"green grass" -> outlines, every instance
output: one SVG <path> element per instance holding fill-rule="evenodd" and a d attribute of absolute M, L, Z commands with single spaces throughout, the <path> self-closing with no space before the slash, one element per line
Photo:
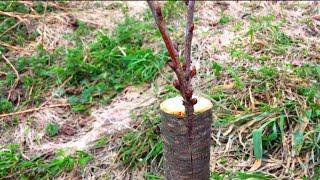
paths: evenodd
<path fill-rule="evenodd" d="M 223 173 L 211 172 L 210 176 L 210 180 L 229 180 L 233 179 L 242 180 L 247 180 L 251 179 L 258 180 L 267 180 L 273 177 L 271 177 L 262 173 L 257 173 L 239 172 L 233 173 L 229 172 Z"/>
<path fill-rule="evenodd" d="M 47 123 L 45 130 L 47 135 L 51 137 L 56 136 L 59 132 L 59 125 L 54 123 L 49 123 L 48 125 Z"/>
<path fill-rule="evenodd" d="M 232 19 L 231 17 L 226 15 L 223 13 L 222 13 L 220 18 L 218 22 L 220 23 L 218 24 L 224 25 L 228 24 Z"/>
<path fill-rule="evenodd" d="M 236 60 L 259 61 L 267 61 L 271 59 L 271 57 L 284 56 L 289 51 L 291 47 L 298 43 L 298 42 L 292 39 L 287 35 L 283 32 L 282 28 L 284 28 L 285 21 L 277 21 L 274 15 L 268 15 L 266 16 L 252 16 L 250 19 L 250 24 L 248 30 L 244 36 L 235 38 L 233 42 L 231 47 L 229 47 L 229 52 L 232 58 Z M 228 22 L 226 18 L 222 18 L 222 22 Z M 245 44 L 242 42 L 248 42 Z"/>
<path fill-rule="evenodd" d="M 317 136 L 320 136 L 318 124 L 320 117 L 320 107 L 319 103 L 320 95 L 318 65 L 311 64 L 299 67 L 289 67 L 293 69 L 288 72 L 278 69 L 274 63 L 267 66 L 262 65 L 258 70 L 251 69 L 247 69 L 240 67 L 235 68 L 222 66 L 218 67 L 215 63 L 211 72 L 215 75 L 218 68 L 220 73 L 220 79 L 228 78 L 233 80 L 234 87 L 230 89 L 223 89 L 224 86 L 220 86 L 214 87 L 208 95 L 219 104 L 224 106 L 228 111 L 224 110 L 219 110 L 220 106 L 216 106 L 218 119 L 215 120 L 214 127 L 225 127 L 231 124 L 241 127 L 241 125 L 255 120 L 256 124 L 252 127 L 251 136 L 253 143 L 252 147 L 256 159 L 260 159 L 274 148 L 282 144 L 283 137 L 288 135 L 289 129 L 292 136 L 293 149 L 298 154 L 303 154 L 311 150 L 314 151 L 315 155 L 319 155 L 319 148 Z M 301 126 L 307 118 L 308 125 L 312 130 L 295 131 L 290 130 L 290 126 Z M 251 101 L 252 96 L 255 102 L 255 109 L 252 108 Z M 289 89 L 294 93 L 283 96 Z M 299 95 L 300 100 L 296 99 Z M 251 96 L 249 92 L 250 87 Z"/>
<path fill-rule="evenodd" d="M 216 62 L 213 62 L 212 65 L 213 70 L 214 74 L 217 78 L 220 78 L 221 74 L 221 72 L 222 68 L 220 64 Z"/>
<path fill-rule="evenodd" d="M 162 46 L 154 54 L 154 49 L 147 48 L 145 44 L 152 43 L 160 39 L 160 34 L 154 27 L 153 19 L 149 18 L 145 15 L 141 21 L 127 16 L 112 32 L 108 32 L 91 28 L 81 21 L 77 21 L 77 26 L 74 32 L 65 36 L 65 40 L 71 41 L 72 47 L 58 47 L 52 52 L 48 52 L 40 44 L 32 56 L 22 56 L 10 61 L 17 70 L 21 78 L 17 87 L 12 90 L 20 93 L 20 106 L 15 98 L 7 99 L 8 93 L 17 77 L 8 64 L 1 64 L 1 72 L 6 72 L 5 76 L 0 76 L 0 88 L 1 92 L 0 97 L 1 102 L 0 109 L 0 114 L 22 110 L 27 108 L 40 106 L 45 100 L 47 96 L 52 94 L 54 98 L 67 98 L 74 112 L 83 112 L 88 110 L 90 106 L 101 103 L 106 104 L 118 93 L 122 91 L 126 86 L 143 84 L 154 80 L 159 71 L 165 64 L 168 58 Z M 2 149 L 0 157 L 4 165 L 0 168 L 2 173 L 0 178 L 11 176 L 17 178 L 27 178 L 38 177 L 49 178 L 58 177 L 63 172 L 69 172 L 76 168 L 84 166 L 91 158 L 86 154 L 79 152 L 75 155 L 71 156 L 58 155 L 58 157 L 50 160 L 39 157 L 28 160 L 24 159 L 16 146 Z M 121 160 L 132 167 L 159 161 L 162 151 L 162 144 L 159 140 L 159 136 L 154 134 L 160 117 L 148 119 L 146 114 L 140 129 L 147 129 L 143 133 L 133 132 L 123 137 L 124 143 L 121 148 Z M 24 46 L 35 39 L 38 34 L 28 36 L 26 27 L 22 24 L 6 33 L 0 40 L 11 45 Z M 0 4 L 3 11 L 11 11 L 28 14 L 31 10 L 19 2 L 7 3 Z M 58 124 L 48 123 L 45 128 L 46 134 L 50 137 L 58 136 L 59 131 Z M 7 23 L 0 26 L 4 32 L 19 20 L 5 16 L 1 16 Z M 177 7 L 177 3 L 170 3 L 164 8 L 165 18 L 171 18 L 170 9 Z M 102 148 L 108 143 L 106 139 L 101 139 L 96 142 L 96 148 Z M 44 12 L 39 3 L 36 8 L 39 14 Z M 155 179 L 157 175 L 146 174 L 146 178 Z M 135 144 L 139 149 L 130 149 L 129 143 Z M 136 150 L 144 154 L 131 155 Z M 31 38 L 15 40 L 18 36 Z M 6 47 L 1 47 L 2 52 L 7 52 Z M 82 41 L 89 37 L 94 37 L 88 41 Z"/>
<path fill-rule="evenodd" d="M 148 172 L 144 174 L 144 176 L 145 180 L 163 180 L 164 178 L 164 177 L 156 175 L 152 173 L 148 173 Z"/>
<path fill-rule="evenodd" d="M 63 97 L 68 98 L 69 102 L 72 106 L 74 111 L 78 112 L 85 111 L 92 105 L 98 101 L 104 103 L 108 103 L 113 96 L 129 85 L 137 85 L 149 82 L 154 79 L 158 72 L 165 64 L 167 57 L 164 51 L 157 54 L 153 53 L 151 49 L 143 47 L 144 42 L 148 42 L 147 38 L 153 34 L 152 28 L 142 22 L 132 18 L 127 17 L 114 31 L 111 35 L 101 31 L 97 32 L 85 26 L 85 24 L 79 22 L 79 26 L 75 33 L 69 35 L 65 38 L 75 42 L 76 46 L 72 48 L 59 47 L 53 53 L 49 53 L 39 47 L 37 52 L 34 56 L 18 58 L 15 64 L 19 73 L 24 75 L 21 81 L 22 86 L 20 87 L 23 92 L 21 107 L 29 105 L 39 106 L 44 100 L 44 94 L 49 92 L 53 89 L 58 87 L 65 82 L 65 86 L 52 93 L 57 97 Z M 0 89 L 7 91 L 13 84 L 15 77 L 8 65 L 4 68 L 9 72 L 2 80 L 0 77 Z M 80 37 L 88 36 L 92 30 L 95 38 L 92 42 L 86 45 L 80 42 Z M 8 101 L 0 110 L 6 112 L 11 110 L 9 103 Z M 81 89 L 76 93 L 69 92 L 68 88 Z M 1 94 L 0 98 L 5 99 L 5 94 Z M 15 105 L 15 101 L 10 103 Z"/>
<path fill-rule="evenodd" d="M 251 16 L 247 23 L 240 21 L 234 23 L 232 18 L 223 12 L 218 22 L 223 29 L 233 23 L 231 29 L 237 36 L 248 23 L 248 29 L 244 29 L 244 33 L 235 37 L 231 45 L 226 51 L 235 62 L 258 63 L 253 69 L 242 67 L 242 64 L 225 64 L 213 61 L 208 67 L 210 76 L 216 78 L 205 91 L 214 102 L 215 118 L 213 129 L 224 128 L 232 124 L 239 128 L 250 122 L 256 122 L 251 126 L 246 128 L 242 138 L 246 137 L 246 149 L 252 150 L 256 159 L 261 159 L 282 145 L 284 135 L 292 141 L 293 151 L 302 156 L 311 151 L 316 157 L 320 156 L 319 138 L 320 134 L 319 120 L 320 116 L 319 93 L 320 65 L 311 62 L 306 65 L 298 66 L 284 65 L 287 70 L 283 70 L 270 60 L 289 58 L 291 54 L 298 54 L 307 57 L 310 49 L 301 48 L 298 52 L 294 52 L 301 42 L 291 38 L 283 31 L 287 22 L 271 14 L 266 16 Z M 56 98 L 66 98 L 75 112 L 86 112 L 92 105 L 106 104 L 127 86 L 152 82 L 167 60 L 163 43 L 158 47 L 161 37 L 155 25 L 151 14 L 148 10 L 140 20 L 126 16 L 120 24 L 111 32 L 88 27 L 84 22 L 78 21 L 76 30 L 64 38 L 74 45 L 70 47 L 59 47 L 53 52 L 48 52 L 40 45 L 34 55 L 10 59 L 22 77 L 14 92 L 20 92 L 21 105 L 17 107 L 17 98 L 7 99 L 8 93 L 15 80 L 15 74 L 9 66 L 4 63 L 0 65 L 1 71 L 7 74 L 0 76 L 0 100 L 0 114 L 13 112 L 41 105 L 51 93 Z M 118 160 L 133 169 L 146 167 L 145 179 L 163 179 L 160 172 L 162 160 L 162 144 L 159 134 L 160 117 L 154 107 L 145 108 L 141 116 L 137 113 L 135 129 L 122 137 Z M 59 153 L 54 157 L 47 158 L 37 157 L 27 161 L 16 146 L 2 148 L 0 152 L 0 178 L 31 179 L 37 177 L 48 179 L 57 177 L 64 172 L 80 169 L 93 158 L 82 151 L 68 157 Z M 39 34 L 28 30 L 26 25 L 22 23 L 5 33 L 11 27 L 18 23 L 19 19 L 0 15 L 0 41 L 15 46 L 24 46 L 35 39 Z M 178 43 L 183 39 L 182 34 L 177 33 L 177 25 L 183 26 L 181 19 L 186 8 L 183 1 L 170 1 L 163 6 L 164 16 L 170 33 Z M 211 179 L 269 179 L 265 174 L 241 172 L 211 172 Z M 0 10 L 28 14 L 31 9 L 18 2 L 0 2 Z M 179 94 L 170 84 L 164 87 L 165 94 L 160 94 L 160 100 Z M 60 128 L 55 124 L 46 124 L 46 134 L 52 138 L 58 134 Z M 102 138 L 95 142 L 95 148 L 103 148 L 108 145 L 110 139 Z M 129 8 L 119 3 L 112 3 L 107 9 L 121 8 L 125 15 Z M 38 2 L 33 8 L 41 15 L 44 11 L 43 3 Z M 307 119 L 307 130 L 297 131 L 293 129 L 303 123 Z M 12 124 L 1 124 L 1 128 L 17 125 L 20 121 L 14 116 Z M 242 158 L 243 149 L 241 145 L 235 157 Z M 228 160 L 220 157 L 219 163 L 228 166 Z M 9 49 L 0 45 L 0 51 L 6 53 Z M 306 25 L 311 26 L 311 19 L 306 19 Z M 315 176 L 319 176 L 319 168 L 315 168 Z M 156 44 L 156 48 L 148 48 L 150 44 Z M 252 106 L 251 99 L 254 98 L 255 106 Z M 51 6 L 48 11 L 56 11 Z M 231 88 L 224 87 L 233 84 Z M 28 119 L 28 124 L 34 120 Z M 167 78 L 172 81 L 173 76 Z"/>
<path fill-rule="evenodd" d="M 162 156 L 162 142 L 160 139 L 159 128 L 158 126 L 160 122 L 160 118 L 158 112 L 151 109 L 143 114 L 136 118 L 138 123 L 137 128 L 133 131 L 126 134 L 122 137 L 122 143 L 121 147 L 119 151 L 119 160 L 129 167 L 134 168 L 145 166 L 149 166 L 151 164 L 158 164 Z"/>
<path fill-rule="evenodd" d="M 108 139 L 105 137 L 104 137 L 100 139 L 95 142 L 95 148 L 101 148 L 105 147 L 108 143 Z"/>
<path fill-rule="evenodd" d="M 6 43 L 6 44 L 14 46 L 23 46 L 25 45 L 29 42 L 34 41 L 39 34 L 34 30 L 31 30 L 27 25 L 27 23 L 20 22 L 18 18 L 5 15 L 0 15 L 0 42 Z M 15 1 L 3 1 L 1 2 L 0 3 L 0 11 L 7 12 L 12 12 L 25 14 L 29 14 L 31 13 L 31 9 L 32 7 L 35 11 L 35 12 L 39 14 L 43 14 L 45 10 L 45 4 L 42 2 L 33 3 L 33 7 L 32 5 L 31 8 L 27 6 L 22 3 Z M 8 51 L 7 47 L 0 45 L 0 52 L 4 52 L 4 53 Z M 47 12 L 51 12 L 55 10 L 53 7 L 49 6 L 48 5 Z"/>
<path fill-rule="evenodd" d="M 41 157 L 35 157 L 28 160 L 23 157 L 17 145 L 9 145 L 8 147 L 0 151 L 0 179 L 35 179 L 33 178 L 41 179 L 51 179 L 59 176 L 64 172 L 69 172 L 77 168 L 80 170 L 88 163 L 93 159 L 90 155 L 84 152 L 79 151 L 73 156 L 68 156 L 64 155 L 63 151 L 58 152 L 55 158 L 50 160 L 45 160 Z"/>
<path fill-rule="evenodd" d="M 164 16 L 165 20 L 168 23 L 166 24 L 171 24 L 168 22 L 179 19 L 185 13 L 187 8 L 186 7 L 185 3 L 183 1 L 179 1 L 173 0 L 171 1 L 167 1 L 169 2 L 165 3 L 163 9 L 162 7 L 162 12 Z"/>
<path fill-rule="evenodd" d="M 291 39 L 285 34 L 281 31 L 281 27 L 282 27 L 284 23 L 283 21 L 275 23 L 275 16 L 271 15 L 267 16 L 257 17 L 252 17 L 250 27 L 248 33 L 248 35 L 250 39 L 250 45 L 253 46 L 253 42 L 255 38 L 259 39 L 263 39 L 268 42 L 266 49 L 269 52 L 274 55 L 281 55 L 285 54 L 288 49 L 292 44 L 293 43 Z"/>
<path fill-rule="evenodd" d="M 13 110 L 13 106 L 11 102 L 4 98 L 1 98 L 0 101 L 0 114 L 5 113 L 11 112 Z"/>

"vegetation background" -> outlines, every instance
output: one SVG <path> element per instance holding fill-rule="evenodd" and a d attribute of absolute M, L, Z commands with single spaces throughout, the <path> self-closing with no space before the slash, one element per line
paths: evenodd
<path fill-rule="evenodd" d="M 175 96 L 179 93 L 172 87 L 173 74 L 167 66 L 168 56 L 146 2 L 122 2 L 100 1 L 93 2 L 59 1 L 53 2 L 1 1 L 0 9 L 0 179 L 49 179 L 53 178 L 68 179 L 162 179 L 162 143 L 159 137 L 159 103 L 166 98 Z M 198 76 L 193 82 L 196 94 L 209 98 L 214 103 L 212 128 L 211 179 L 320 179 L 320 7 L 318 2 L 209 2 L 196 3 L 194 40 L 192 53 L 193 65 L 197 68 Z M 185 5 L 179 1 L 161 2 L 171 36 L 182 46 L 184 32 Z"/>

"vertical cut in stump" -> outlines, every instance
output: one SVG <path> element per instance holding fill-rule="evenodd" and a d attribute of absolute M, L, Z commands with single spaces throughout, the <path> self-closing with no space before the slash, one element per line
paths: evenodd
<path fill-rule="evenodd" d="M 185 108 L 183 104 L 183 97 L 176 97 L 163 101 L 160 106 L 162 119 L 161 128 L 161 134 L 164 144 L 164 167 L 165 179 L 171 180 L 176 179 L 205 180 L 209 179 L 210 172 L 209 168 L 210 154 L 210 140 L 212 117 L 211 109 L 213 104 L 207 99 L 200 97 L 196 97 L 198 101 L 194 108 L 194 118 L 192 123 L 191 138 L 191 148 L 190 146 L 188 128 L 188 123 L 185 117 Z"/>

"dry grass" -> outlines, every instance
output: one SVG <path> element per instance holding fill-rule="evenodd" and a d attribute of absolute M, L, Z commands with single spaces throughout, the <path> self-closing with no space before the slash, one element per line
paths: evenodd
<path fill-rule="evenodd" d="M 208 92 L 211 97 L 223 92 L 225 97 L 217 102 L 214 112 L 216 119 L 220 121 L 229 116 L 234 116 L 233 121 L 224 126 L 213 128 L 213 136 L 215 147 L 212 151 L 212 171 L 224 173 L 229 172 L 247 171 L 262 172 L 270 175 L 277 179 L 284 179 L 310 177 L 314 176 L 314 169 L 319 163 L 315 152 L 317 148 L 301 153 L 294 148 L 293 135 L 299 129 L 304 132 L 314 133 L 316 126 L 305 117 L 304 112 L 309 108 L 306 97 L 301 96 L 298 92 L 298 88 L 302 86 L 310 88 L 314 87 L 319 89 L 313 80 L 298 77 L 291 72 L 296 68 L 287 67 L 292 65 L 298 68 L 307 64 L 319 64 L 319 33 L 313 34 L 309 32 L 311 27 L 315 31 L 319 30 L 319 21 L 311 19 L 316 15 L 317 3 L 301 2 L 283 2 L 279 3 L 267 2 L 226 2 L 219 3 L 205 2 L 198 9 L 199 22 L 196 34 L 196 54 L 201 60 L 197 61 L 200 71 L 205 78 L 198 80 L 203 81 L 209 80 L 210 85 L 200 87 L 199 91 Z M 261 165 L 256 166 L 253 151 L 252 132 L 274 118 L 279 124 L 279 112 L 262 112 L 261 107 L 262 103 L 273 109 L 283 109 L 288 119 L 282 138 L 282 142 L 273 144 L 272 148 L 265 150 Z M 287 35 L 294 42 L 286 47 L 285 53 L 274 54 L 271 49 L 275 32 L 271 26 L 280 22 L 284 22 L 278 31 Z M 259 81 L 259 76 L 252 76 L 249 72 L 256 72 L 265 67 L 271 67 L 273 71 L 281 72 L 277 77 L 264 77 L 264 81 Z M 254 32 L 252 41 L 249 30 L 252 25 L 251 17 L 267 17 L 271 15 L 275 18 L 268 23 L 262 22 L 257 25 L 260 30 Z M 241 50 L 256 59 L 264 55 L 269 59 L 261 61 L 235 57 L 230 53 L 230 49 Z M 211 81 L 212 74 L 211 63 L 219 63 L 222 67 L 221 77 Z M 244 86 L 240 90 L 236 87 L 234 78 L 226 71 L 229 67 L 237 70 L 237 75 Z M 271 80 L 267 91 L 261 93 L 253 92 L 255 88 L 260 86 L 262 82 Z M 296 109 L 290 112 L 284 107 L 288 99 L 296 102 Z M 222 13 L 231 19 L 227 24 L 221 24 Z M 311 21 L 310 27 L 303 23 L 307 19 Z M 319 105 L 317 97 L 312 101 Z M 233 101 L 239 102 L 235 106 Z M 319 123 L 319 118 L 314 121 Z M 301 123 L 299 119 L 304 119 Z M 213 88 L 208 90 L 209 86 Z M 261 119 L 257 120 L 260 115 Z"/>
<path fill-rule="evenodd" d="M 313 176 L 315 167 L 320 163 L 316 153 L 316 148 L 298 151 L 294 147 L 293 134 L 298 130 L 311 134 L 317 131 L 314 122 L 320 123 L 318 117 L 312 123 L 305 119 L 304 113 L 309 107 L 307 98 L 298 93 L 299 87 L 316 87 L 319 92 L 319 86 L 315 86 L 315 80 L 311 78 L 302 78 L 293 73 L 294 69 L 307 64 L 319 64 L 320 60 L 319 48 L 319 20 L 316 11 L 319 6 L 316 2 L 201 2 L 197 4 L 195 37 L 193 44 L 193 63 L 199 74 L 194 82 L 195 92 L 212 99 L 215 105 L 214 112 L 215 121 L 212 136 L 214 145 L 211 154 L 211 170 L 222 174 L 232 172 L 246 171 L 262 172 L 278 179 L 296 179 Z M 94 107 L 87 116 L 73 113 L 68 109 L 64 108 L 45 109 L 31 114 L 22 115 L 19 125 L 6 130 L 2 129 L 3 135 L 0 139 L 1 144 L 16 143 L 24 150 L 26 158 L 35 154 L 49 154 L 59 149 L 68 149 L 69 154 L 78 150 L 84 150 L 90 152 L 95 160 L 88 165 L 82 173 L 82 177 L 86 179 L 106 178 L 117 179 L 142 179 L 145 170 L 150 170 L 150 166 L 137 170 L 131 170 L 116 161 L 123 134 L 129 131 L 133 130 L 132 113 L 137 114 L 147 106 L 157 106 L 163 98 L 162 94 L 168 94 L 163 85 L 172 80 L 166 73 L 162 73 L 151 86 L 137 88 L 127 87 L 122 94 L 117 95 L 108 107 Z M 146 8 L 146 3 L 125 2 L 126 6 L 121 3 L 105 2 L 70 2 L 62 5 L 49 2 L 47 6 L 55 6 L 59 11 L 40 15 L 34 12 L 29 15 L 13 14 L 6 14 L 10 16 L 16 16 L 23 23 L 29 24 L 31 30 L 41 33 L 36 40 L 25 47 L 21 47 L 6 45 L 11 50 L 6 56 L 13 57 L 33 54 L 38 44 L 42 44 L 46 50 L 51 51 L 62 45 L 74 46 L 62 37 L 74 30 L 75 20 L 80 20 L 92 28 L 112 30 L 119 23 L 126 13 L 131 16 L 143 13 Z M 286 116 L 285 133 L 281 134 L 281 140 L 266 148 L 260 165 L 255 164 L 255 159 L 253 150 L 252 131 L 261 127 L 264 123 L 274 120 L 279 123 L 281 114 Z M 45 125 L 49 123 L 57 123 L 65 132 L 54 138 L 46 137 Z M 288 44 L 280 42 L 280 48 L 285 48 L 285 53 L 274 53 L 274 47 L 278 48 L 279 44 L 273 38 L 276 33 L 283 33 L 293 41 Z M 277 76 L 263 77 L 258 72 L 264 67 L 271 67 L 278 71 Z M 271 15 L 275 18 L 270 21 L 262 21 L 257 24 L 253 24 L 249 17 L 266 17 Z M 256 60 L 249 60 L 245 58 L 232 55 L 231 50 L 236 50 L 251 56 Z M 213 72 L 212 63 L 217 63 L 221 65 L 222 71 L 219 77 Z M 64 99 L 56 99 L 50 96 L 47 99 L 47 104 L 65 103 Z M 255 25 L 262 29 L 254 30 L 253 39 L 248 35 L 249 28 Z M 268 89 L 262 92 L 254 92 L 254 89 L 268 83 Z M 288 100 L 295 102 L 295 109 L 283 108 Z M 107 138 L 105 146 L 97 148 L 96 143 L 103 138 Z M 180 19 L 172 22 L 172 27 L 178 27 Z M 182 37 L 182 33 L 174 33 L 174 37 L 178 39 Z M 272 111 L 263 111 L 262 105 L 269 107 Z M 224 93 L 223 98 L 214 98 L 218 93 Z M 283 24 L 276 28 L 271 27 L 285 20 Z M 320 100 L 315 98 L 313 102 L 319 106 Z M 65 178 L 73 178 L 74 174 L 66 174 Z M 274 109 L 284 109 L 284 115 Z M 261 56 L 266 56 L 266 60 L 257 60 Z M 83 43 L 89 42 L 91 38 L 83 39 Z M 232 75 L 230 69 L 235 71 L 237 75 Z M 230 116 L 232 120 L 225 120 Z M 300 117 L 304 121 L 298 121 Z"/>

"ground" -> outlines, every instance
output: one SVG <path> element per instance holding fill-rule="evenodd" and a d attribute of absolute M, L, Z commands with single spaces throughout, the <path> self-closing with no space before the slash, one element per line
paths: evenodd
<path fill-rule="evenodd" d="M 0 71 L 0 125 L 0 160 L 0 178 L 30 178 L 36 177 L 68 179 L 162 179 L 162 144 L 158 127 L 160 121 L 158 104 L 166 98 L 176 96 L 178 92 L 170 85 L 174 79 L 173 72 L 166 66 L 167 54 L 146 2 L 74 2 L 0 2 L 0 48 L 1 52 Z M 196 2 L 195 29 L 192 47 L 192 62 L 199 73 L 193 82 L 194 92 L 211 100 L 214 105 L 213 109 L 211 163 L 211 179 L 318 179 L 320 175 L 319 161 L 320 151 L 320 64 L 320 5 L 316 2 Z M 183 48 L 185 8 L 183 2 L 161 2 L 171 37 Z"/>

